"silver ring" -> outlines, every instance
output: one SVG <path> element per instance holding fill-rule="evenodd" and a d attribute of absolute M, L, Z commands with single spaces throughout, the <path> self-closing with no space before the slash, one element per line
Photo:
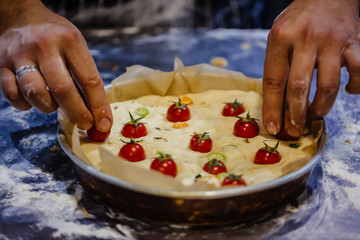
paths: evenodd
<path fill-rule="evenodd" d="M 25 74 L 27 72 L 37 71 L 37 69 L 35 65 L 26 65 L 28 66 L 24 66 L 20 67 L 20 69 L 16 71 L 16 79 L 19 80 L 21 76 Z"/>

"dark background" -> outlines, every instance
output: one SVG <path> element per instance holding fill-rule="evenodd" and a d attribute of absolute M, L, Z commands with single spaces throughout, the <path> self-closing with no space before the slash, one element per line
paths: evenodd
<path fill-rule="evenodd" d="M 192 0 L 189 7 L 193 19 L 191 28 L 227 28 L 250 29 L 256 28 L 267 29 L 271 28 L 272 23 L 275 18 L 292 0 Z M 43 0 L 44 3 L 52 10 L 64 16 L 75 23 L 81 30 L 88 28 L 114 28 L 128 27 L 132 25 L 132 21 L 128 19 L 120 21 L 115 21 L 106 16 L 106 9 L 110 9 L 116 7 L 126 5 L 136 0 Z M 80 19 L 77 17 L 80 12 L 98 8 L 105 9 L 104 13 L 100 13 L 93 17 Z M 140 0 L 137 7 L 146 9 L 147 5 L 151 4 L 151 0 Z M 189 24 L 183 23 L 177 23 L 175 27 L 185 27 L 189 27 Z M 163 27 L 173 27 L 171 23 L 163 23 L 159 24 Z M 161 14 L 164 9 L 165 8 L 160 6 L 157 14 Z M 163 4 L 170 3 L 164 0 Z"/>

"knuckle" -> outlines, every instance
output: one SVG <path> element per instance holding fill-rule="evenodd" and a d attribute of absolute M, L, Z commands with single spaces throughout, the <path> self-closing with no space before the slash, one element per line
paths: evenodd
<path fill-rule="evenodd" d="M 287 39 L 289 39 L 292 33 L 290 29 L 288 28 L 286 24 L 277 24 L 273 26 L 269 33 L 269 39 L 270 39 L 276 42 L 281 42 Z"/>
<path fill-rule="evenodd" d="M 336 43 L 337 44 L 344 42 L 345 37 L 346 38 L 342 32 L 343 31 L 337 31 L 333 29 L 335 28 L 326 28 L 328 27 L 323 28 L 319 28 L 315 23 L 311 23 L 304 28 L 302 32 L 302 35 L 305 43 L 310 43 L 315 41 L 313 40 L 318 40 L 323 42 L 325 45 L 332 44 Z"/>
<path fill-rule="evenodd" d="M 61 98 L 68 95 L 70 93 L 71 93 L 72 88 L 72 84 L 67 82 L 63 82 L 59 84 L 57 84 L 51 87 L 51 92 L 55 98 Z"/>
<path fill-rule="evenodd" d="M 69 42 L 78 42 L 83 41 L 83 39 L 82 35 L 79 30 L 76 27 L 70 26 L 66 27 L 65 26 L 62 32 L 64 39 Z"/>
<path fill-rule="evenodd" d="M 42 52 L 44 51 L 48 51 L 50 49 L 53 42 L 53 41 L 50 36 L 51 35 L 45 34 L 43 35 L 37 36 L 33 41 L 33 43 L 38 51 Z"/>
<path fill-rule="evenodd" d="M 337 94 L 337 93 L 339 89 L 339 83 L 336 81 L 330 81 L 325 84 L 318 84 L 318 90 L 320 91 L 327 96 Z"/>
<path fill-rule="evenodd" d="M 78 42 L 83 40 L 83 38 L 80 32 L 77 28 L 71 25 L 69 26 L 57 27 L 50 30 L 51 34 L 38 34 L 32 41 L 32 45 L 34 45 L 35 46 L 37 50 L 43 51 L 47 51 L 54 45 L 58 42 L 60 41 L 64 41 L 68 43 Z"/>
<path fill-rule="evenodd" d="M 268 78 L 264 78 L 263 82 L 264 86 L 264 90 L 265 89 L 268 91 L 277 92 L 282 90 L 283 86 L 283 84 L 279 81 L 274 78 L 270 78 L 266 77 Z"/>
<path fill-rule="evenodd" d="M 22 84 L 22 92 L 25 97 L 29 98 L 33 98 L 39 96 L 37 95 L 42 95 L 44 90 L 38 85 L 35 83 L 31 82 L 27 82 L 27 83 Z"/>
<path fill-rule="evenodd" d="M 287 86 L 288 90 L 295 92 L 301 92 L 307 89 L 308 85 L 307 81 L 305 79 L 301 78 L 295 78 L 291 81 L 289 81 Z"/>
<path fill-rule="evenodd" d="M 305 27 L 302 33 L 304 41 L 306 42 L 310 42 L 317 38 L 318 36 L 322 36 L 321 34 L 321 30 L 320 30 L 312 25 L 307 25 L 309 26 Z"/>
<path fill-rule="evenodd" d="M 85 81 L 82 82 L 82 86 L 84 90 L 94 89 L 102 87 L 103 84 L 101 79 L 100 76 L 96 74 L 97 75 L 89 76 L 87 77 Z"/>

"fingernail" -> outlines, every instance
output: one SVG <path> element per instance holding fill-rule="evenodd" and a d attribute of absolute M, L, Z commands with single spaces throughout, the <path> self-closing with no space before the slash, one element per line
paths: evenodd
<path fill-rule="evenodd" d="M 110 119 L 106 118 L 103 118 L 99 121 L 98 126 L 100 131 L 105 131 L 103 132 L 110 130 L 111 124 L 111 123 Z"/>
<path fill-rule="evenodd" d="M 299 137 L 300 135 L 300 130 L 294 127 L 291 127 L 287 129 L 287 132 L 290 136 L 295 137 Z"/>
<path fill-rule="evenodd" d="M 270 134 L 275 135 L 277 134 L 278 130 L 278 128 L 276 124 L 274 123 L 276 122 L 271 121 L 266 124 L 266 129 Z"/>
<path fill-rule="evenodd" d="M 78 127 L 81 129 L 86 130 L 90 129 L 93 125 L 93 123 L 89 121 L 89 122 L 84 123 L 80 125 L 79 123 Z"/>

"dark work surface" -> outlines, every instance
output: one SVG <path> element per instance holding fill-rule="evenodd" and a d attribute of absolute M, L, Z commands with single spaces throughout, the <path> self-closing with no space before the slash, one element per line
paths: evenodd
<path fill-rule="evenodd" d="M 53 146 L 59 147 L 57 139 L 57 113 L 45 115 L 33 109 L 25 112 L 13 110 L 0 95 L 0 197 L 0 239 L 195 239 L 356 239 L 360 239 L 360 181 L 359 132 L 359 96 L 346 95 L 344 88 L 348 78 L 347 72 L 343 68 L 341 82 L 341 89 L 332 111 L 325 119 L 329 135 L 328 146 L 319 164 L 315 168 L 304 193 L 285 207 L 263 217 L 248 222 L 208 228 L 186 228 L 179 226 L 169 226 L 132 219 L 120 213 L 115 212 L 92 199 L 79 184 L 73 171 L 71 161 L 62 150 L 50 151 Z M 106 43 L 89 47 L 103 79 L 107 85 L 114 78 L 125 71 L 125 67 L 135 64 L 139 64 L 166 71 L 172 71 L 174 56 L 180 57 L 186 65 L 208 62 L 214 57 L 225 57 L 228 62 L 228 69 L 240 71 L 251 77 L 261 77 L 265 52 L 267 32 L 258 30 L 219 30 L 199 31 L 174 30 L 158 36 L 144 37 L 117 45 Z"/>

